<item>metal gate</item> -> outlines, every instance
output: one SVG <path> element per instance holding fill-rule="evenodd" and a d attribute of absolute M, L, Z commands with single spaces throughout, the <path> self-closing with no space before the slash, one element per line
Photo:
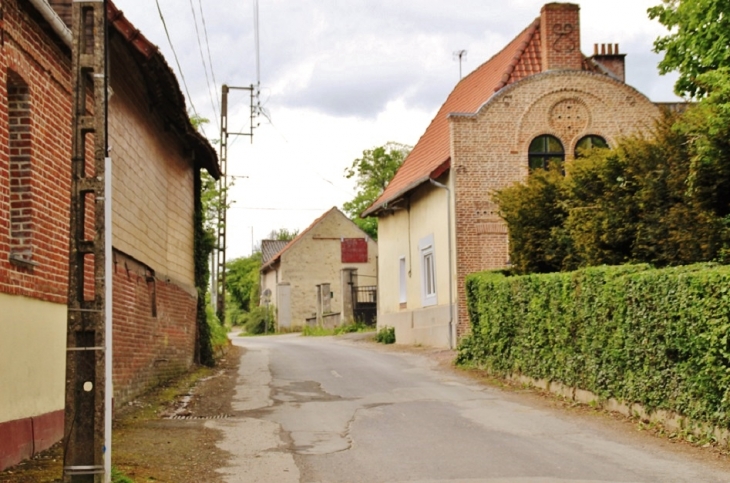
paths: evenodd
<path fill-rule="evenodd" d="M 352 294 L 354 318 L 355 320 L 360 321 L 368 325 L 374 325 L 376 320 L 377 308 L 377 286 L 358 286 L 352 285 Z"/>

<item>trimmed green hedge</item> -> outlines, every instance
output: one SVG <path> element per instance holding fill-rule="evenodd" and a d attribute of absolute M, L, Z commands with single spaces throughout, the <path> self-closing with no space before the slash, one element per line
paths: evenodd
<path fill-rule="evenodd" d="M 730 267 L 711 264 L 699 264 L 658 270 L 642 265 L 588 268 L 574 272 L 510 277 L 496 272 L 473 273 L 466 281 L 467 302 L 473 333 L 460 344 L 457 363 L 479 365 L 498 375 L 522 374 L 530 377 L 551 380 L 594 392 L 601 397 L 642 404 L 649 410 L 664 409 L 677 412 L 693 419 L 730 428 Z"/>

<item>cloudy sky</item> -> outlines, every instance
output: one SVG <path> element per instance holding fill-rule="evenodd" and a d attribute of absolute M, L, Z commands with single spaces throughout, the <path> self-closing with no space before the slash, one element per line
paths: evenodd
<path fill-rule="evenodd" d="M 253 138 L 230 136 L 228 170 L 235 184 L 230 193 L 234 202 L 228 216 L 228 258 L 249 255 L 251 248 L 275 228 L 304 229 L 323 212 L 354 197 L 352 181 L 343 177 L 344 170 L 366 149 L 392 141 L 414 145 L 459 78 L 459 64 L 453 52 L 467 50 L 462 67 L 464 76 L 490 58 L 539 15 L 543 0 L 259 0 L 260 101 L 268 117 L 259 117 Z M 154 0 L 114 0 L 116 5 L 162 52 L 190 96 L 195 111 L 211 120 L 205 131 L 210 140 L 219 138 L 219 108 L 221 85 L 246 86 L 257 83 L 254 24 L 254 0 L 157 0 L 182 71 L 181 75 Z M 653 40 L 666 32 L 660 24 L 647 18 L 646 9 L 661 0 L 588 0 L 581 2 L 581 40 L 583 53 L 591 55 L 594 43 L 618 43 L 627 57 L 627 82 L 655 101 L 677 100 L 671 91 L 675 76 L 658 76 L 656 65 L 660 57 L 651 52 Z M 248 91 L 232 91 L 229 97 L 229 131 L 248 130 L 249 102 Z"/>

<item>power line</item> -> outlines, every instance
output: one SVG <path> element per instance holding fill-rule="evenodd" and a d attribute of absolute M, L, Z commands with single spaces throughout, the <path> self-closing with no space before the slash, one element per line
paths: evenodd
<path fill-rule="evenodd" d="M 204 13 L 203 14 L 202 0 L 198 0 L 201 17 L 204 33 L 207 50 L 208 54 L 209 64 L 210 69 L 214 87 L 217 88 L 218 84 L 215 77 L 214 72 L 212 60 L 212 56 L 210 50 L 210 44 L 209 44 L 207 28 Z M 216 95 L 215 97 L 218 108 L 220 111 L 220 98 Z"/>
<path fill-rule="evenodd" d="M 199 51 L 204 71 L 207 88 L 213 110 L 216 120 L 216 125 L 220 131 L 220 126 L 218 118 L 219 117 L 215 102 L 212 93 L 209 76 L 201 41 L 199 31 L 197 18 L 194 7 L 193 0 L 190 0 L 190 4 L 191 10 L 193 17 L 197 41 L 199 47 Z"/>
<path fill-rule="evenodd" d="M 192 109 L 196 117 L 200 118 L 200 117 L 195 107 L 187 85 L 185 77 L 180 65 L 179 60 L 171 40 L 164 16 L 160 7 L 159 0 L 155 0 L 159 15 L 162 22 L 167 39 L 171 49 L 186 92 L 189 101 Z M 205 134 L 204 126 L 201 123 L 200 128 L 203 132 Z"/>

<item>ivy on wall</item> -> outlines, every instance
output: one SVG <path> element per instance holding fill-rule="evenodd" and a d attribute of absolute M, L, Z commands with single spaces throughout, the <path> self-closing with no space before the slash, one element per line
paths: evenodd
<path fill-rule="evenodd" d="M 465 281 L 472 332 L 460 345 L 457 363 L 477 365 L 502 376 L 519 374 L 558 382 L 629 403 L 640 403 L 650 410 L 659 409 L 671 410 L 696 420 L 726 427 L 730 425 L 730 267 L 711 264 L 698 264 L 657 270 L 645 265 L 588 268 L 574 272 L 510 277 L 496 271 L 473 274 Z"/>
<path fill-rule="evenodd" d="M 195 284 L 197 291 L 197 310 L 196 321 L 197 325 L 196 352 L 195 362 L 212 367 L 215 363 L 211 339 L 211 332 L 206 313 L 206 296 L 208 288 L 210 273 L 208 262 L 215 244 L 215 239 L 212 233 L 204 227 L 205 220 L 204 207 L 201 197 L 202 191 L 202 184 L 201 171 L 196 169 L 195 184 L 194 233 L 194 270 Z"/>

